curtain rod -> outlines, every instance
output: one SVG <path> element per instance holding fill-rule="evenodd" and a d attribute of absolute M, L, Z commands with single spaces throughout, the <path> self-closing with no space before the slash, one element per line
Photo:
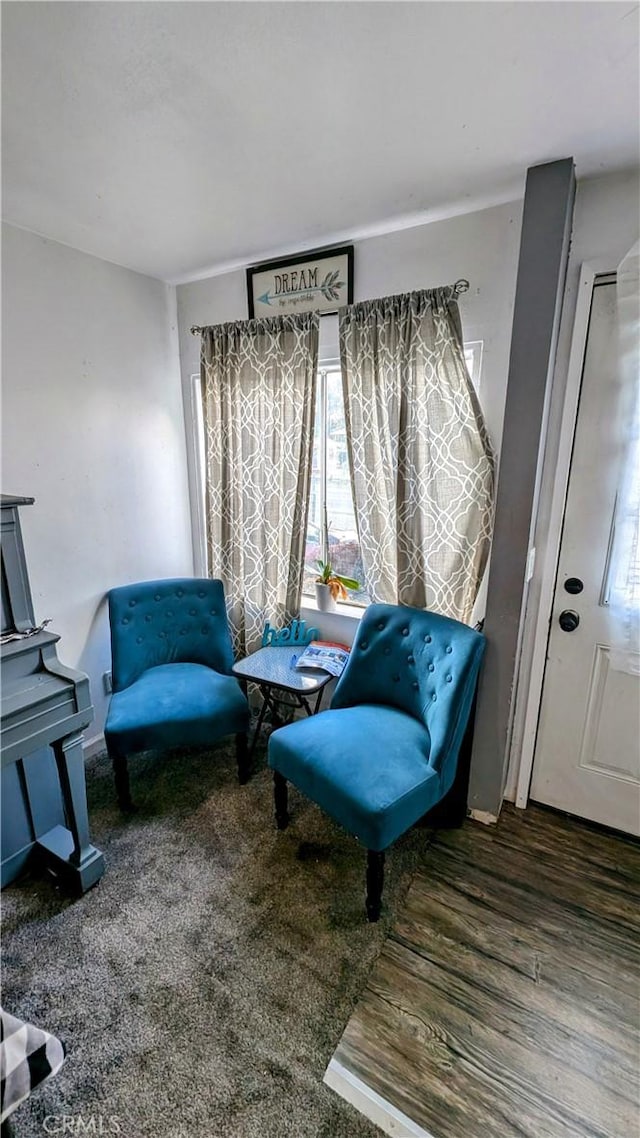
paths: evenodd
<path fill-rule="evenodd" d="M 468 280 L 461 278 L 456 281 L 452 288 L 452 289 L 456 296 L 460 295 L 468 291 L 470 286 Z M 206 330 L 204 326 L 193 325 L 190 329 L 192 335 L 201 335 Z"/>

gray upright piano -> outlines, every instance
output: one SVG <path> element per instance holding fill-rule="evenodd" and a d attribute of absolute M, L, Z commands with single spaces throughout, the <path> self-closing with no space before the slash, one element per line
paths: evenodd
<path fill-rule="evenodd" d="M 34 633 L 35 619 L 20 524 L 19 508 L 33 505 L 34 498 L 1 495 L 1 573 L 2 623 L 0 651 L 1 689 L 0 745 L 2 772 L 2 887 L 15 879 L 26 868 L 49 870 L 73 891 L 83 893 L 98 881 L 104 872 L 104 856 L 90 842 L 84 769 L 83 732 L 93 719 L 88 677 L 61 664 L 57 655 L 58 635 L 45 629 Z"/>

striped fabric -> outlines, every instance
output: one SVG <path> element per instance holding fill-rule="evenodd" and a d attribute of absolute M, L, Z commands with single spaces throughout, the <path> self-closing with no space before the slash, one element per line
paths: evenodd
<path fill-rule="evenodd" d="M 1 1085 L 0 1122 L 4 1122 L 20 1103 L 27 1099 L 34 1088 L 59 1071 L 65 1059 L 64 1045 L 56 1037 L 46 1032 L 10 1015 L 0 1008 L 0 1073 Z"/>

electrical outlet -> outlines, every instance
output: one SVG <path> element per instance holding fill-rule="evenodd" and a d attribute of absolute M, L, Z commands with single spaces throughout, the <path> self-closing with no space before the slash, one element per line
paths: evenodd
<path fill-rule="evenodd" d="M 109 694 L 112 693 L 112 675 L 111 671 L 108 671 L 103 674 L 103 683 L 105 694 Z"/>

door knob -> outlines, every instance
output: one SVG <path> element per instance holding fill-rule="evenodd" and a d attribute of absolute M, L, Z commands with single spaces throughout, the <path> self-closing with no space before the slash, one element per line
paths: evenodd
<path fill-rule="evenodd" d="M 578 626 L 580 622 L 579 614 L 573 610 L 564 610 L 559 617 L 559 624 L 562 630 L 566 632 L 573 632 Z"/>
<path fill-rule="evenodd" d="M 584 586 L 582 580 L 576 577 L 569 577 L 564 584 L 564 589 L 571 594 L 578 594 L 582 591 Z"/>

